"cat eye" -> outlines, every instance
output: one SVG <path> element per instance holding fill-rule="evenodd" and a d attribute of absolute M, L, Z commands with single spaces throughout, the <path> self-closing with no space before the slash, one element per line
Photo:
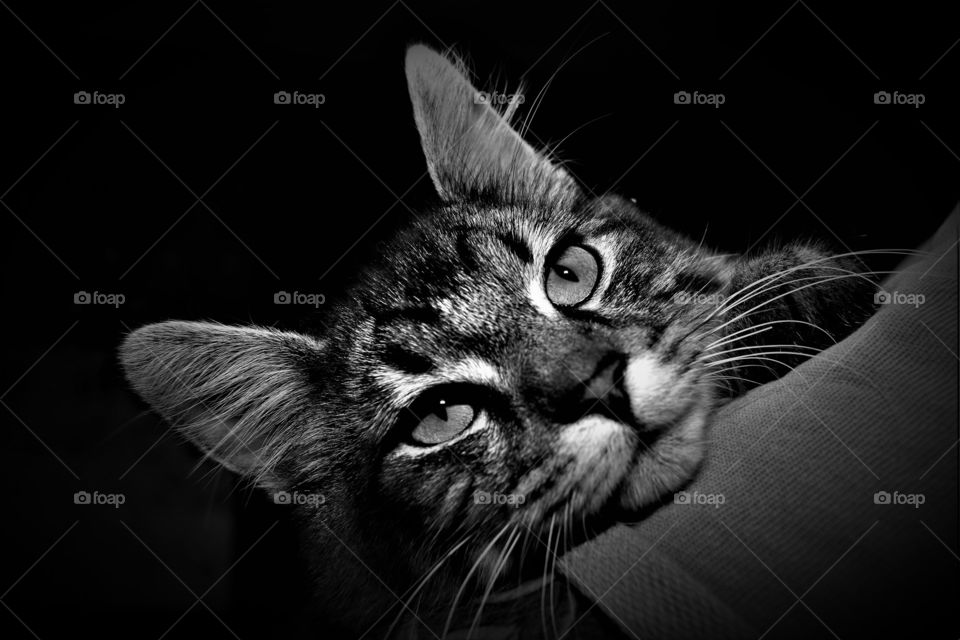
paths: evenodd
<path fill-rule="evenodd" d="M 416 424 L 410 432 L 410 438 L 415 445 L 430 446 L 443 443 L 457 436 L 472 425 L 477 415 L 477 408 L 454 389 L 441 389 L 424 395 L 408 408 Z"/>
<path fill-rule="evenodd" d="M 593 252 L 581 246 L 574 245 L 566 248 L 558 254 L 548 265 L 546 277 L 546 291 L 548 299 L 557 306 L 572 306 L 580 304 L 589 298 L 595 289 L 599 278 L 599 260 Z"/>

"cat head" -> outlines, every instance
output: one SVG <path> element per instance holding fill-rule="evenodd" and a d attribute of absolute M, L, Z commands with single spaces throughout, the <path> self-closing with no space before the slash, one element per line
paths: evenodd
<path fill-rule="evenodd" d="M 210 457 L 269 490 L 323 495 L 324 499 L 297 505 L 303 517 L 317 529 L 329 528 L 374 557 L 381 549 L 385 560 L 421 571 L 435 559 L 427 539 L 456 540 L 469 534 L 474 556 L 510 527 L 538 530 L 612 509 L 637 510 L 688 481 L 700 462 L 715 389 L 698 357 L 714 336 L 716 299 L 732 285 L 731 262 L 659 226 L 627 200 L 611 195 L 591 196 L 558 164 L 526 143 L 506 117 L 481 98 L 459 63 L 420 45 L 407 52 L 406 71 L 416 124 L 440 204 L 420 214 L 382 249 L 350 291 L 319 320 L 323 328 L 308 334 L 195 322 L 167 322 L 146 326 L 128 336 L 121 350 L 123 366 L 135 390 Z"/>

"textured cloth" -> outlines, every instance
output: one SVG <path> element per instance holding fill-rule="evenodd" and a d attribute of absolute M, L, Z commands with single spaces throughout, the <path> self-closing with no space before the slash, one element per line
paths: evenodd
<path fill-rule="evenodd" d="M 802 365 L 783 379 L 756 389 L 721 409 L 713 423 L 708 461 L 681 501 L 668 503 L 638 525 L 619 525 L 564 557 L 562 572 L 630 638 L 805 638 L 958 637 L 957 476 L 958 361 L 957 356 L 957 233 L 960 211 L 956 211 L 923 249 L 929 253 L 911 260 L 882 286 L 892 299 L 852 336 Z"/>

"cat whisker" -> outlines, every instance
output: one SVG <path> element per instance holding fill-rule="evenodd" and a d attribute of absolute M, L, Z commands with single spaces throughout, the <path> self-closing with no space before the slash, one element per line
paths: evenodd
<path fill-rule="evenodd" d="M 719 380 L 729 391 L 734 391 L 730 383 L 734 381 L 739 381 L 745 383 L 741 388 L 745 388 L 754 387 L 760 385 L 757 381 L 739 376 L 725 375 L 731 372 L 739 372 L 745 369 L 761 368 L 767 371 L 771 371 L 771 367 L 766 364 L 739 364 L 735 366 L 728 366 L 719 370 L 708 372 L 703 378 L 708 381 Z"/>
<path fill-rule="evenodd" d="M 811 267 L 834 259 L 853 256 L 876 254 L 887 255 L 922 255 L 926 252 L 910 250 L 867 250 L 858 252 L 851 252 L 826 256 L 774 272 L 756 280 L 750 282 L 731 294 L 690 331 L 691 334 L 712 319 L 725 313 L 763 291 L 767 291 L 781 286 L 785 286 L 789 283 L 771 284 L 776 280 L 797 271 Z M 880 275 L 884 273 L 896 273 L 896 271 L 869 271 L 857 272 L 833 266 L 826 266 L 821 268 L 843 271 L 851 277 L 863 277 L 869 281 L 868 275 Z"/>
<path fill-rule="evenodd" d="M 743 364 L 745 365 L 730 366 L 714 371 L 708 373 L 705 377 L 711 377 L 721 375 L 725 375 L 726 373 L 739 371 L 743 369 L 754 368 L 763 368 L 770 371 L 769 365 L 757 364 Z M 754 380 L 745 379 L 753 385 L 759 384 Z"/>
<path fill-rule="evenodd" d="M 541 586 L 541 624 L 544 631 L 547 629 L 546 602 L 546 584 L 548 579 L 549 571 L 550 552 L 556 515 L 552 514 L 550 524 L 548 531 L 548 536 L 544 561 L 543 580 Z"/>
<path fill-rule="evenodd" d="M 471 579 L 481 564 L 488 553 L 493 549 L 497 542 L 510 528 L 512 524 L 509 520 L 491 540 L 482 551 L 462 581 L 460 586 L 452 602 L 448 616 L 446 620 L 441 638 L 446 638 L 449 632 L 456 610 L 457 605 Z"/>
<path fill-rule="evenodd" d="M 711 320 L 718 318 L 732 309 L 741 304 L 754 295 L 758 295 L 763 291 L 771 290 L 778 287 L 786 286 L 795 281 L 780 283 L 768 287 L 741 299 L 735 299 L 740 295 L 746 292 L 752 287 L 758 284 L 761 281 L 753 281 L 735 292 L 729 295 L 713 309 L 708 311 L 704 317 L 681 339 L 681 341 L 687 338 Z M 710 335 L 731 323 L 727 322 L 715 327 L 702 335 Z M 745 312 L 742 316 L 732 319 L 735 321 L 746 317 L 756 310 L 759 306 Z M 703 286 L 697 293 L 703 290 Z"/>
<path fill-rule="evenodd" d="M 886 250 L 864 250 L 828 255 L 780 270 L 766 275 L 745 285 L 740 289 L 726 298 L 725 304 L 732 304 L 739 295 L 763 284 L 780 278 L 796 271 L 812 267 L 821 263 L 848 257 L 858 257 L 868 255 L 898 255 L 913 256 L 922 255 L 927 253 L 919 250 L 901 249 L 888 249 Z M 718 306 L 718 312 L 724 312 L 724 304 Z"/>
<path fill-rule="evenodd" d="M 749 346 L 735 347 L 719 351 L 709 352 L 705 352 L 698 357 L 697 361 L 708 362 L 707 358 L 715 358 L 736 352 L 762 349 L 777 348 L 792 349 L 791 348 L 807 350 L 812 353 L 807 353 L 806 358 L 824 351 L 821 348 L 794 344 L 781 344 L 765 343 Z"/>
<path fill-rule="evenodd" d="M 831 277 L 822 274 L 810 276 L 800 277 L 778 282 L 771 281 L 745 296 L 736 300 L 726 299 L 720 304 L 716 310 L 718 314 L 726 313 L 727 311 L 745 303 L 749 300 L 768 292 L 797 283 L 826 278 Z M 855 272 L 851 270 L 838 267 L 828 266 L 820 266 L 822 270 L 838 271 L 853 277 L 860 277 L 865 278 L 869 275 L 882 275 L 882 272 Z M 872 280 L 870 284 L 874 284 Z"/>
<path fill-rule="evenodd" d="M 410 587 L 412 591 L 405 601 L 400 602 L 401 608 L 383 638 L 389 638 L 392 634 L 396 626 L 403 616 L 405 611 L 408 611 L 410 602 L 420 593 L 429 581 L 455 553 L 471 540 L 472 535 L 463 538 L 441 557 L 427 573 Z M 379 623 L 378 619 L 370 629 L 371 630 Z M 400 597 L 402 598 L 408 594 L 404 593 Z M 360 637 L 362 639 L 366 634 Z"/>
<path fill-rule="evenodd" d="M 487 582 L 487 585 L 465 640 L 469 640 L 481 619 L 484 607 L 493 589 L 495 583 L 506 562 L 507 562 L 521 536 L 519 525 L 515 525 L 505 543 L 492 572 Z"/>
<path fill-rule="evenodd" d="M 731 319 L 726 321 L 710 330 L 706 335 L 720 330 L 729 325 L 742 319 L 746 314 L 766 306 L 778 300 L 808 288 L 836 280 L 852 276 L 847 274 L 839 276 L 825 276 L 821 278 L 817 278 L 815 282 L 804 285 L 777 295 L 766 300 L 753 307 L 747 311 Z"/>
<path fill-rule="evenodd" d="M 720 347 L 730 343 L 735 343 L 759 335 L 768 331 L 772 330 L 772 327 L 760 324 L 758 325 L 752 325 L 727 336 L 720 338 L 704 348 L 704 351 Z M 735 336 L 740 333 L 745 333 L 745 335 Z M 710 334 L 705 334 L 705 336 Z"/>
<path fill-rule="evenodd" d="M 853 277 L 865 279 L 871 284 L 877 284 L 868 277 L 898 273 L 898 270 L 878 270 L 857 272 L 844 268 L 832 266 L 821 266 L 820 269 L 840 272 L 844 275 L 835 276 L 823 275 L 804 277 L 777 283 L 770 282 L 740 299 L 733 299 L 761 281 L 754 281 L 729 297 L 714 310 L 698 327 L 714 317 L 725 313 L 764 293 L 801 282 L 814 281 L 807 285 L 790 290 L 756 305 L 747 312 L 736 317 L 710 330 L 717 331 L 732 323 L 744 318 L 747 314 L 756 310 L 775 300 L 813 286 L 849 277 Z M 781 277 L 786 274 L 809 266 L 820 260 L 802 264 L 767 276 L 760 280 L 766 280 L 774 276 Z"/>
<path fill-rule="evenodd" d="M 854 272 L 846 269 L 824 266 L 820 269 L 840 272 L 844 275 L 839 276 L 819 275 L 796 278 L 764 287 L 737 301 L 733 304 L 726 305 L 719 313 L 725 313 L 763 294 L 774 290 L 803 282 L 813 281 L 809 286 L 813 286 L 834 280 L 850 277 L 866 278 L 871 285 L 876 285 L 873 281 L 868 279 L 867 275 L 882 275 L 896 272 L 892 271 Z M 805 286 L 785 293 L 790 294 L 808 287 Z M 759 305 L 753 309 L 761 307 Z"/>
<path fill-rule="evenodd" d="M 581 511 L 581 528 L 584 538 L 584 539 L 588 539 L 588 534 L 586 528 L 586 510 Z"/>
<path fill-rule="evenodd" d="M 781 355 L 791 355 L 805 360 L 819 354 L 821 350 L 811 347 L 804 347 L 800 345 L 756 345 L 758 346 L 735 348 L 699 357 L 698 361 L 707 369 L 727 363 L 741 361 L 745 359 L 758 359 L 762 357 L 787 367 L 794 371 L 794 367 L 781 360 L 766 358 L 766 356 Z M 749 352 L 745 354 L 739 354 L 732 357 L 728 354 L 745 350 Z M 808 349 L 810 351 L 791 351 L 790 348 Z M 768 349 L 779 347 L 785 349 L 780 351 L 772 351 Z M 722 357 L 722 360 L 710 360 L 710 358 Z"/>
<path fill-rule="evenodd" d="M 784 351 L 765 351 L 753 354 L 743 354 L 708 363 L 704 366 L 708 367 L 721 365 L 726 363 L 744 360 L 758 360 L 763 359 L 776 362 L 785 366 L 789 366 L 785 362 L 766 357 L 774 355 L 787 355 L 808 358 L 809 354 L 800 352 Z"/>
<path fill-rule="evenodd" d="M 763 355 L 743 355 L 728 359 L 715 363 L 717 365 L 733 362 L 756 361 L 761 363 L 770 362 L 787 368 L 792 372 L 796 372 L 796 367 L 789 364 L 781 360 Z M 784 352 L 773 352 L 768 355 L 778 355 L 782 354 L 791 355 L 797 355 Z M 769 371 L 775 375 L 776 371 L 768 365 L 762 365 Z M 803 378 L 802 374 L 796 374 Z M 705 365 L 708 367 L 712 365 Z"/>
<path fill-rule="evenodd" d="M 796 372 L 796 368 L 781 360 L 765 357 L 773 355 L 791 355 L 806 359 L 813 355 L 809 353 L 785 351 L 767 351 L 754 354 L 744 355 L 707 363 L 705 368 L 732 362 L 741 362 L 747 360 L 754 359 L 777 363 Z M 878 396 L 883 397 L 882 393 L 868 377 L 845 365 L 839 360 L 825 357 L 821 354 L 813 354 L 835 367 L 841 368 L 868 385 Z M 737 365 L 720 371 L 735 371 L 752 366 L 761 367 L 773 372 L 769 365 L 763 364 L 754 365 Z M 762 356 L 757 359 L 753 356 Z M 764 345 L 765 347 L 777 345 Z"/>
<path fill-rule="evenodd" d="M 524 524 L 523 527 L 524 531 L 523 540 L 521 544 L 520 557 L 518 561 L 518 566 L 521 570 L 517 572 L 517 586 L 521 586 L 523 577 L 522 568 L 525 564 L 527 550 L 531 533 L 532 533 L 529 527 Z"/>
<path fill-rule="evenodd" d="M 565 537 L 564 549 L 561 555 L 565 555 L 572 548 L 572 544 L 574 540 L 573 533 L 573 512 L 572 507 L 570 507 L 566 518 L 567 530 L 569 537 Z M 570 581 L 564 579 L 565 593 L 568 603 L 572 599 Z"/>
<path fill-rule="evenodd" d="M 788 319 L 766 321 L 752 325 L 724 335 L 707 345 L 704 349 L 710 349 L 725 343 L 745 339 L 754 335 L 735 337 L 740 334 L 764 327 L 773 327 L 773 325 L 787 323 L 805 325 L 822 332 L 832 341 L 835 341 L 832 335 L 820 326 L 810 322 L 802 320 Z M 710 332 L 698 336 L 698 340 L 704 338 L 712 333 Z"/>
<path fill-rule="evenodd" d="M 556 573 L 557 551 L 559 550 L 561 542 L 561 536 L 563 529 L 563 519 L 561 519 L 560 526 L 556 533 L 554 546 L 552 548 L 548 547 L 548 551 L 550 558 L 550 589 L 549 596 L 550 616 L 554 637 L 558 636 L 556 616 L 555 584 L 556 580 Z M 569 503 L 566 503 L 565 510 L 569 507 Z"/>
<path fill-rule="evenodd" d="M 841 368 L 852 376 L 863 382 L 873 390 L 878 396 L 883 397 L 882 392 L 871 379 L 860 372 L 844 364 L 841 360 L 824 356 L 822 351 L 817 353 L 777 352 L 759 352 L 755 355 L 777 355 L 782 353 L 785 355 L 792 355 L 806 359 L 811 357 L 815 357 L 828 363 L 834 367 Z M 711 361 L 704 365 L 706 369 L 729 361 L 736 361 L 738 358 L 732 358 L 728 360 Z M 750 348 L 765 348 L 769 346 L 779 346 L 777 345 L 758 345 Z M 726 370 L 738 370 L 745 367 L 736 366 Z M 789 345 L 792 347 L 803 347 L 800 345 Z M 785 363 L 780 363 L 786 366 L 790 366 Z M 732 349 L 728 351 L 733 351 L 736 349 Z"/>

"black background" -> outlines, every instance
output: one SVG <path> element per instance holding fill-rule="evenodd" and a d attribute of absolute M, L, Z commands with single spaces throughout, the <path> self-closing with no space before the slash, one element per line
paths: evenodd
<path fill-rule="evenodd" d="M 6 349 L 2 388 L 5 553 L 0 580 L 4 637 L 54 638 L 90 630 L 102 637 L 233 637 L 257 637 L 263 627 L 291 625 L 299 593 L 292 534 L 280 509 L 210 466 L 190 473 L 198 458 L 129 392 L 116 366 L 115 349 L 125 331 L 149 322 L 176 317 L 297 327 L 308 309 L 272 304 L 277 290 L 336 295 L 382 238 L 433 198 L 413 122 L 403 72 L 404 48 L 419 41 L 465 53 L 480 85 L 511 91 L 526 81 L 526 115 L 538 90 L 553 78 L 529 131 L 535 144 L 557 143 L 575 176 L 596 193 L 614 187 L 667 224 L 730 252 L 800 236 L 822 239 L 840 250 L 913 248 L 933 232 L 960 197 L 957 86 L 960 30 L 948 3 L 881 8 L 871 3 L 777 2 L 733 7 L 718 3 L 370 3 L 273 5 L 210 2 L 116 3 L 65 7 L 14 1 L 0 7 L 4 104 L 0 221 Z M 125 494 L 121 508 L 73 505 L 73 493 L 80 490 Z M 325 94 L 321 108 L 273 104 L 273 93 L 283 90 Z M 924 94 L 922 107 L 873 104 L 875 91 Z M 76 91 L 124 94 L 122 107 L 73 104 Z M 73 304 L 77 291 L 124 294 L 122 307 Z M 722 107 L 674 104 L 676 91 L 724 94 Z"/>

